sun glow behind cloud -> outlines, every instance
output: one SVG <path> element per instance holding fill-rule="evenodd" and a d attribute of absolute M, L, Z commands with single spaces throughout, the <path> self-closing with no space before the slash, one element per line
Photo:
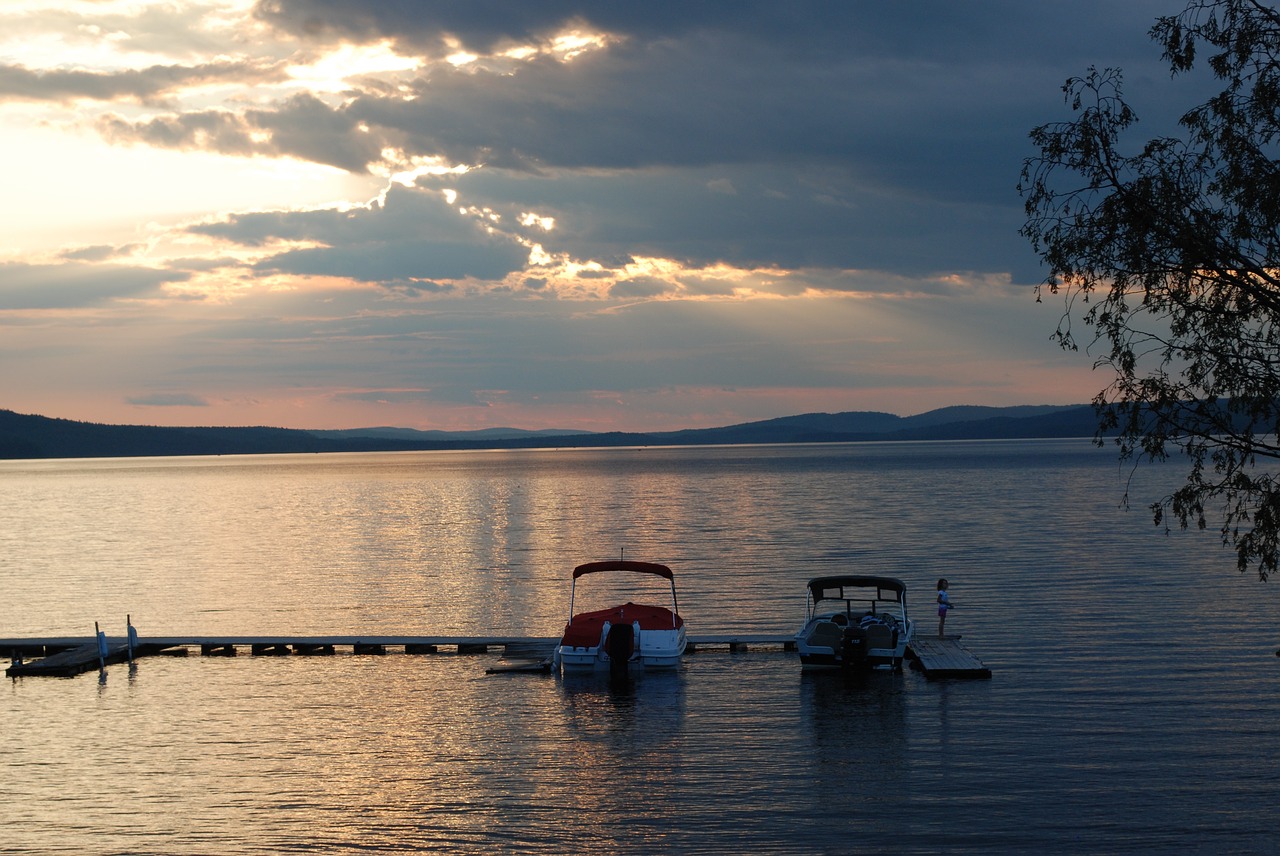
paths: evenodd
<path fill-rule="evenodd" d="M 997 351 L 1008 329 L 963 321 L 963 307 L 981 305 L 993 319 L 1012 296 L 1005 260 L 960 265 L 941 246 L 985 247 L 971 211 L 892 181 L 931 166 L 878 163 L 867 151 L 884 147 L 841 117 L 866 115 L 863 80 L 819 51 L 795 50 L 787 64 L 759 46 L 796 35 L 682 10 L 661 14 L 587 6 L 582 20 L 557 17 L 554 4 L 512 4 L 509 16 L 484 15 L 463 3 L 417 7 L 352 0 L 168 0 L 164 2 L 12 0 L 1 5 L 0 155 L 12 168 L 1 178 L 0 257 L 15 275 L 73 282 L 77 289 L 33 312 L 21 309 L 28 292 L 0 289 L 1 356 L 12 377 L 47 377 L 26 391 L 27 400 L 59 385 L 85 393 L 73 359 L 40 361 L 53 337 L 24 328 L 36 315 L 50 332 L 66 319 L 65 353 L 94 361 L 96 402 L 106 408 L 110 373 L 134 386 L 114 399 L 177 413 L 198 401 L 202 421 L 274 423 L 292 407 L 291 424 L 371 423 L 486 427 L 498 412 L 527 427 L 573 423 L 608 429 L 621 414 L 668 428 L 847 406 L 876 390 L 938 389 L 975 365 L 988 372 L 1000 362 L 989 353 L 964 355 L 947 325 L 969 323 L 986 348 Z M 944 226 L 920 231 L 917 211 L 948 212 Z M 827 30 L 796 22 L 801 39 L 822 41 Z M 32 407 L 72 418 L 104 418 L 102 413 Z M 850 84 L 814 88 L 816 78 Z"/>
<path fill-rule="evenodd" d="M 532 61 L 540 57 L 548 57 L 562 63 L 569 63 L 589 53 L 606 50 L 622 41 L 620 37 L 575 26 L 552 34 L 539 43 L 529 44 L 506 45 L 486 56 L 464 49 L 456 38 L 444 39 L 448 52 L 444 60 L 455 68 L 474 67 L 478 69 L 489 69 L 501 72 L 510 70 L 509 62 L 523 63 Z"/>
<path fill-rule="evenodd" d="M 616 38 L 604 33 L 574 29 L 557 35 L 551 40 L 551 47 L 549 52 L 563 61 L 569 62 L 589 52 L 606 49 L 612 44 L 618 42 Z"/>
<path fill-rule="evenodd" d="M 68 128 L 62 129 L 17 118 L 0 107 L 0 120 L 5 120 L 11 132 L 0 135 L 0 161 L 10 165 L 0 185 L 9 204 L 0 210 L 0 253 L 43 251 L 70 244 L 120 243 L 142 239 L 150 223 L 174 225 L 215 212 L 280 206 L 281 202 L 300 207 L 325 205 L 355 195 L 367 198 L 378 192 L 379 182 L 372 177 L 354 176 L 331 167 L 297 161 L 262 161 L 205 153 L 156 150 L 133 147 L 104 147 L 94 134 Z"/>
<path fill-rule="evenodd" d="M 179 3 L 157 3 L 150 0 L 6 0 L 0 7 L 0 62 L 22 65 L 34 69 L 92 69 L 101 71 L 142 68 L 174 62 L 174 52 L 187 53 L 186 39 L 221 47 L 210 55 L 223 58 L 242 51 L 236 48 L 249 34 L 262 31 L 250 14 L 256 0 L 202 0 L 201 4 Z M 137 21 L 151 20 L 156 27 L 172 26 L 172 34 L 139 40 L 130 30 Z M 149 33 L 154 37 L 165 31 Z"/>
<path fill-rule="evenodd" d="M 417 57 L 407 57 L 396 53 L 390 41 L 384 40 L 375 44 L 359 45 L 341 44 L 306 63 L 287 66 L 292 84 L 312 93 L 342 93 L 351 91 L 354 79 L 362 77 L 385 77 L 393 80 L 416 71 L 423 65 Z"/>

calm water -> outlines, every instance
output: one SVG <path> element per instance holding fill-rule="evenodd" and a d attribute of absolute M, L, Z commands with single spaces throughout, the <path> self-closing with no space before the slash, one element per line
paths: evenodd
<path fill-rule="evenodd" d="M 619 556 L 670 564 L 691 633 L 794 632 L 802 617 L 805 579 L 848 569 L 901 576 L 921 629 L 936 627 L 930 607 L 937 577 L 947 575 L 957 608 L 947 623 L 995 672 L 991 682 L 929 682 L 914 673 L 858 679 L 802 675 L 793 653 L 700 651 L 675 675 L 649 675 L 615 686 L 606 679 L 483 674 L 497 656 L 150 658 L 107 675 L 9 681 L 1 705 L 0 853 L 531 852 L 1042 853 L 1154 852 L 1272 853 L 1280 851 L 1280 659 L 1275 587 L 1239 574 L 1212 532 L 1162 534 L 1142 508 L 1177 480 L 1174 470 L 1139 470 L 1132 512 L 1118 509 L 1129 473 L 1085 441 L 543 451 L 0 463 L 0 636 L 88 635 L 95 621 L 119 635 L 129 613 L 143 635 L 206 633 L 557 635 L 567 615 L 568 573 L 576 563 Z"/>

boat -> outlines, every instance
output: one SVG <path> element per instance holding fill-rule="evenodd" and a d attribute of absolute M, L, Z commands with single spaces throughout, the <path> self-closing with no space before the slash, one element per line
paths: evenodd
<path fill-rule="evenodd" d="M 900 671 L 915 625 L 907 616 L 905 584 L 900 579 L 878 576 L 823 576 L 808 581 L 805 622 L 795 638 L 802 665 L 806 669 L 886 670 Z"/>
<path fill-rule="evenodd" d="M 554 662 L 562 670 L 672 669 L 679 666 L 687 646 L 687 638 L 683 620 L 679 614 L 673 573 L 669 567 L 660 564 L 619 559 L 578 565 L 573 571 L 570 604 L 570 618 L 554 653 Z M 668 580 L 672 604 L 668 607 L 628 602 L 607 608 L 574 614 L 574 607 L 579 579 L 591 575 L 617 572 L 653 575 Z"/>

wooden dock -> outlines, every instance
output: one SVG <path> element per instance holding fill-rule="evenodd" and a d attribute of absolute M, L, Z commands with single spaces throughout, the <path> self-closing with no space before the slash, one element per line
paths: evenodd
<path fill-rule="evenodd" d="M 46 653 L 28 662 L 19 649 L 11 649 L 12 665 L 6 669 L 6 675 L 11 677 L 38 676 L 70 677 L 110 665 L 122 663 L 146 656 L 164 655 L 173 656 L 185 656 L 187 652 L 185 648 L 158 647 L 150 643 L 137 644 L 131 652 L 126 640 L 109 640 L 105 655 L 100 649 L 96 640 L 91 639 L 70 647 L 40 646 Z"/>
<path fill-rule="evenodd" d="M 913 668 L 921 672 L 929 679 L 948 678 L 968 678 L 991 679 L 991 670 L 959 642 L 960 636 L 941 637 L 922 635 L 913 638 L 909 644 L 907 654 Z"/>
<path fill-rule="evenodd" d="M 144 637 L 137 639 L 132 653 L 133 659 L 156 655 L 184 656 L 197 649 L 202 656 L 235 656 L 243 651 L 255 656 L 331 656 L 340 653 L 379 656 L 395 652 L 413 655 L 452 653 L 463 655 L 498 653 L 507 659 L 548 660 L 557 640 L 553 637 L 365 636 L 263 636 L 196 636 Z M 99 668 L 99 650 L 95 637 L 0 638 L 0 655 L 14 660 L 5 673 L 10 677 L 37 676 L 72 676 Z M 942 639 L 922 635 L 911 642 L 906 653 L 913 667 L 929 678 L 991 678 L 991 671 L 953 635 Z M 689 636 L 687 654 L 710 649 L 726 649 L 729 653 L 766 649 L 794 652 L 796 643 L 791 635 L 763 634 L 706 634 Z M 126 637 L 108 637 L 105 664 L 123 663 L 130 657 Z"/>
<path fill-rule="evenodd" d="M 491 636 L 482 637 L 382 635 L 376 636 L 310 636 L 266 635 L 262 636 L 196 636 L 144 637 L 137 639 L 132 656 L 136 658 L 159 655 L 184 656 L 197 649 L 204 656 L 235 656 L 243 651 L 255 656 L 330 656 L 340 653 L 381 656 L 393 651 L 416 656 L 451 652 L 461 655 L 499 653 L 506 658 L 535 660 L 549 658 L 558 638 Z M 10 677 L 37 676 L 72 676 L 100 668 L 99 648 L 95 637 L 0 638 L 0 655 L 13 659 L 5 674 Z M 793 637 L 765 634 L 690 635 L 687 652 L 723 647 L 734 653 L 755 648 L 795 649 Z M 107 637 L 106 665 L 125 662 L 130 656 L 126 637 Z"/>

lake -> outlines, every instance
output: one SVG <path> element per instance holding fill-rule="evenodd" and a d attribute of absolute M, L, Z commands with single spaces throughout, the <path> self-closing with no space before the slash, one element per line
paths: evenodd
<path fill-rule="evenodd" d="M 1146 505 L 1179 482 L 1175 466 L 1128 468 L 1086 441 L 1055 440 L 31 461 L 0 461 L 0 637 L 123 633 L 126 614 L 145 635 L 356 634 L 558 636 L 568 615 L 569 575 L 575 564 L 622 556 L 672 567 L 689 633 L 794 633 L 803 618 L 806 579 L 844 571 L 901 577 L 920 632 L 935 632 L 934 583 L 945 575 L 956 609 L 946 625 L 994 671 L 991 681 L 929 681 L 913 672 L 856 677 L 802 674 L 796 654 L 773 650 L 691 653 L 679 671 L 613 682 L 602 676 L 485 675 L 498 655 L 152 658 L 71 679 L 9 679 L 3 704 L 3 853 L 147 854 L 341 852 L 882 853 L 1277 853 L 1280 786 L 1280 645 L 1274 585 L 1240 573 L 1214 531 L 1167 533 L 1153 526 Z"/>

